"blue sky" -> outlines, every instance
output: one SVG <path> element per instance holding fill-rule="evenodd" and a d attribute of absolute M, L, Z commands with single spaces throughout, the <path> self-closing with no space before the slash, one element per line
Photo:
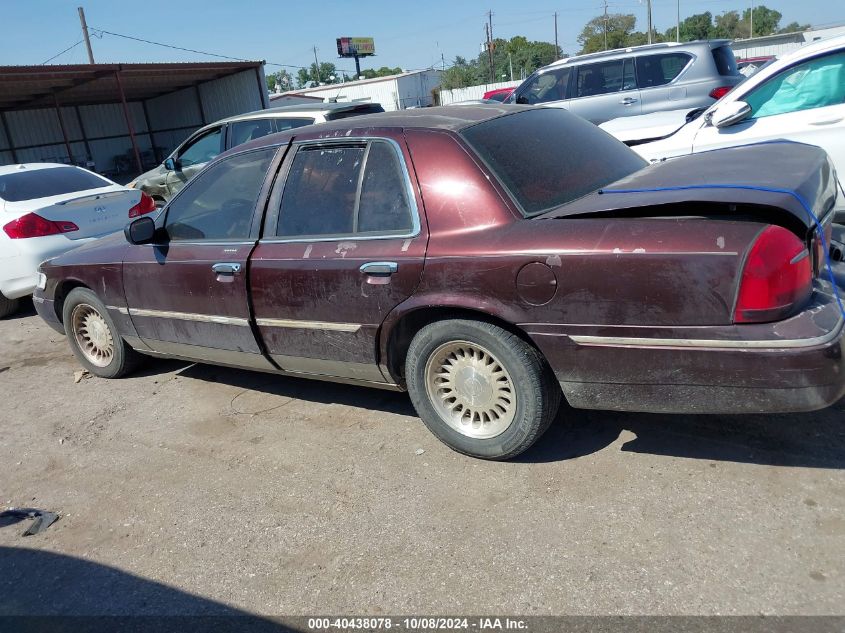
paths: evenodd
<path fill-rule="evenodd" d="M 262 59 L 280 64 L 306 65 L 314 61 L 311 47 L 317 45 L 319 60 L 335 62 L 339 68 L 355 69 L 351 60 L 336 60 L 335 38 L 341 36 L 374 36 L 378 56 L 362 61 L 362 67 L 397 66 L 410 69 L 439 65 L 442 53 L 447 64 L 457 55 L 475 57 L 483 40 L 486 11 L 492 8 L 494 36 L 526 35 L 529 39 L 554 40 L 552 13 L 558 11 L 559 42 L 564 52 L 577 53 L 576 38 L 585 22 L 601 13 L 602 0 L 535 0 L 466 2 L 435 0 L 413 3 L 391 0 L 360 0 L 356 2 L 332 0 L 291 1 L 287 0 L 146 0 L 139 2 L 112 0 L 0 0 L 3 29 L 0 47 L 0 65 L 41 63 L 81 39 L 76 6 L 84 5 L 89 27 L 244 59 Z M 97 62 L 154 62 L 210 60 L 202 55 L 168 49 L 103 34 L 92 41 Z M 815 24 L 845 23 L 845 3 L 828 0 L 762 0 L 765 5 L 783 12 L 783 24 L 793 21 Z M 716 13 L 749 5 L 749 0 L 681 0 L 681 17 L 705 11 Z M 676 0 L 652 0 L 655 25 L 661 31 L 675 24 Z M 645 3 L 638 0 L 609 0 L 609 11 L 635 13 L 640 30 L 645 28 Z M 86 63 L 84 46 L 80 44 L 51 63 Z M 267 72 L 274 72 L 278 67 L 268 65 Z"/>

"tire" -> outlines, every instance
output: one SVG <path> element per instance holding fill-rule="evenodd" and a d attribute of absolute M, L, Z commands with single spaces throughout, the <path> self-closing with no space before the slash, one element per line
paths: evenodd
<path fill-rule="evenodd" d="M 74 354 L 84 368 L 93 375 L 105 378 L 118 378 L 131 372 L 139 366 L 144 357 L 133 349 L 121 338 L 113 321 L 104 305 L 94 293 L 86 288 L 75 288 L 66 297 L 63 308 L 63 322 L 69 343 Z"/>
<path fill-rule="evenodd" d="M 0 292 L 0 318 L 4 318 L 13 314 L 17 311 L 20 306 L 20 302 L 19 299 L 8 299 Z"/>
<path fill-rule="evenodd" d="M 409 394 L 418 414 L 431 432 L 452 449 L 465 454 L 485 459 L 504 460 L 515 457 L 533 445 L 552 423 L 560 404 L 561 390 L 541 354 L 521 338 L 493 324 L 477 321 L 456 319 L 436 322 L 423 327 L 415 336 L 408 350 L 405 369 Z"/>

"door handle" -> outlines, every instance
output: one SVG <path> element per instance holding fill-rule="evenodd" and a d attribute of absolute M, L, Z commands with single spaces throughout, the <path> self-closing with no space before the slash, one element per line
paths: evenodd
<path fill-rule="evenodd" d="M 632 105 L 638 101 L 636 98 L 628 97 L 627 97 L 618 102 L 621 104 L 628 106 Z"/>
<path fill-rule="evenodd" d="M 241 269 L 241 263 L 227 263 L 223 262 L 212 265 L 212 271 L 217 274 L 228 275 L 233 275 L 239 273 Z"/>
<path fill-rule="evenodd" d="M 843 119 L 843 117 L 837 117 L 839 118 L 826 119 L 818 120 L 810 122 L 810 125 L 819 126 L 823 126 L 830 125 L 841 122 Z"/>
<path fill-rule="evenodd" d="M 361 273 L 372 276 L 390 276 L 398 271 L 398 264 L 395 262 L 370 262 L 362 265 L 359 269 Z"/>

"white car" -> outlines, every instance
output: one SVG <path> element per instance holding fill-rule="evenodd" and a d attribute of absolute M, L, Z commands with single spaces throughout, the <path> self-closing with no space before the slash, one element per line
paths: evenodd
<path fill-rule="evenodd" d="M 767 65 L 697 116 L 686 122 L 695 112 L 677 110 L 610 121 L 599 126 L 624 142 L 646 159 L 652 161 L 726 147 L 784 139 L 821 146 L 830 155 L 840 175 L 845 174 L 845 35 L 806 45 Z"/>
<path fill-rule="evenodd" d="M 28 163 L 0 167 L 0 319 L 17 310 L 19 299 L 33 293 L 38 283 L 38 267 L 41 262 L 100 237 L 120 230 L 133 218 L 157 210 L 151 197 L 137 190 L 125 187 L 79 167 L 47 163 Z"/>

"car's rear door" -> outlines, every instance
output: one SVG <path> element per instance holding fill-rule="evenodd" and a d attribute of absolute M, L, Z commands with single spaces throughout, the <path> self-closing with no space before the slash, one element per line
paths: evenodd
<path fill-rule="evenodd" d="M 568 104 L 569 110 L 597 125 L 606 121 L 621 117 L 641 114 L 640 92 L 637 87 L 633 57 L 578 65 L 571 98 Z"/>
<path fill-rule="evenodd" d="M 261 215 L 270 184 L 277 148 L 262 148 L 227 157 L 198 175 L 164 210 L 154 244 L 130 246 L 124 261 L 123 276 L 128 310 L 138 334 L 152 350 L 170 355 L 260 369 L 274 369 L 261 352 L 250 324 L 247 272 L 248 260 L 258 236 Z"/>
<path fill-rule="evenodd" d="M 256 324 L 268 353 L 283 370 L 377 382 L 386 381 L 378 367 L 377 346 L 379 328 L 390 311 L 413 293 L 421 278 L 428 235 L 419 213 L 421 207 L 404 139 L 401 135 L 376 139 L 350 138 L 295 143 L 284 164 L 268 206 L 263 235 L 250 261 L 250 284 Z"/>
<path fill-rule="evenodd" d="M 641 114 L 647 114 L 663 110 L 678 109 L 703 105 L 702 96 L 706 95 L 707 80 L 699 81 L 703 86 L 675 81 L 694 59 L 688 52 L 671 51 L 638 56 L 635 58 L 636 72 L 641 101 Z"/>

